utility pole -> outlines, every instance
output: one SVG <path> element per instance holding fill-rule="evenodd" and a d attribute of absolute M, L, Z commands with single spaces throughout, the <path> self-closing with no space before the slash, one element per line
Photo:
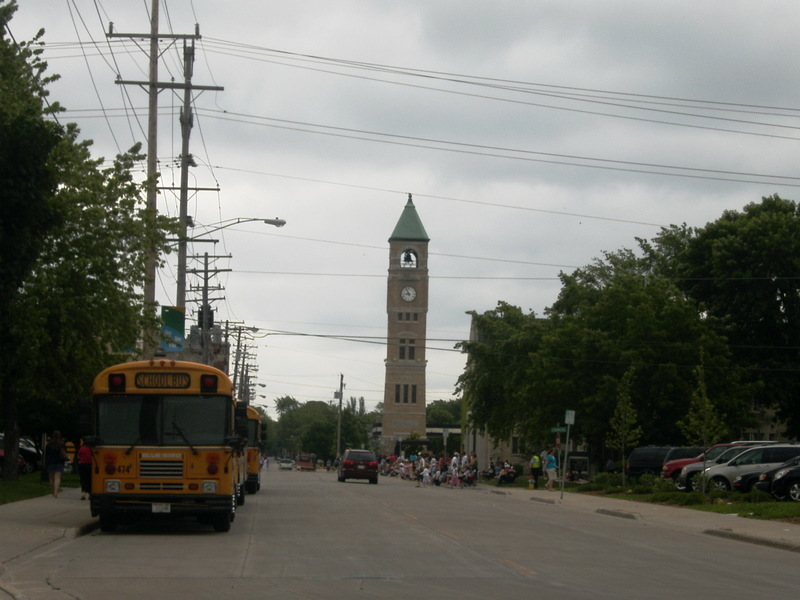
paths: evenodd
<path fill-rule="evenodd" d="M 210 365 L 210 337 L 211 321 L 209 291 L 209 280 L 212 274 L 216 274 L 221 272 L 230 271 L 232 269 L 209 269 L 209 258 L 220 258 L 216 256 L 210 257 L 207 252 L 204 255 L 204 267 L 202 271 L 194 270 L 188 271 L 197 274 L 202 273 L 203 279 L 201 308 L 201 321 L 202 359 L 202 364 Z"/>
<path fill-rule="evenodd" d="M 340 374 L 340 384 L 338 392 L 335 393 L 335 396 L 338 396 L 339 402 L 338 416 L 337 433 L 337 459 L 341 459 L 341 440 L 342 418 L 342 404 L 344 383 L 343 380 L 343 374 Z"/>
<path fill-rule="evenodd" d="M 117 78 L 116 83 L 123 85 L 138 85 L 148 91 L 148 129 L 147 152 L 147 212 L 154 218 L 158 211 L 157 195 L 158 191 L 157 181 L 158 177 L 157 150 L 158 92 L 163 89 L 184 89 L 184 108 L 181 114 L 182 138 L 180 216 L 180 232 L 179 261 L 181 248 L 183 252 L 183 268 L 185 272 L 185 260 L 187 231 L 188 171 L 190 156 L 188 150 L 188 141 L 193 119 L 190 106 L 192 89 L 221 91 L 225 88 L 217 86 L 195 86 L 191 84 L 192 68 L 194 57 L 194 41 L 200 38 L 199 26 L 195 25 L 195 34 L 159 34 L 159 0 L 151 0 L 151 28 L 149 34 L 131 33 L 115 33 L 110 22 L 107 37 L 124 37 L 134 39 L 149 38 L 149 81 L 130 81 Z M 162 39 L 175 40 L 180 39 L 184 40 L 184 55 L 185 83 L 158 82 L 159 41 Z M 156 271 L 158 259 L 157 249 L 152 247 L 147 258 L 144 286 L 144 301 L 147 308 L 156 309 L 155 289 Z M 145 358 L 151 358 L 155 353 L 159 332 L 145 331 L 143 335 L 143 350 Z M 184 289 L 178 291 L 176 306 L 185 309 L 185 277 Z M 191 50 L 187 50 L 186 39 L 192 39 Z"/>

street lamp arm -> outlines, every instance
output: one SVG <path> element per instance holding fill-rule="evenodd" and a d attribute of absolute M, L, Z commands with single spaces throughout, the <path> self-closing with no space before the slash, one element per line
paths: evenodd
<path fill-rule="evenodd" d="M 228 222 L 223 221 L 222 223 L 215 227 L 205 230 L 204 235 L 238 224 L 250 222 L 260 222 L 277 227 L 282 227 L 286 224 L 285 220 L 277 218 L 273 219 L 268 219 L 252 217 L 240 217 L 233 219 L 229 219 Z"/>

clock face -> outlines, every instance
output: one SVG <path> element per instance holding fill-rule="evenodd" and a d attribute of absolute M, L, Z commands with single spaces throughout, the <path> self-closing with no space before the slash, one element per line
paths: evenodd
<path fill-rule="evenodd" d="M 401 296 L 402 300 L 410 302 L 414 300 L 416 296 L 416 290 L 412 287 L 408 286 L 401 289 Z"/>

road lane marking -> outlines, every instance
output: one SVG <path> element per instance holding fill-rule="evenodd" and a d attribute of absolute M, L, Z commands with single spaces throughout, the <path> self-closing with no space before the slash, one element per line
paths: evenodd
<path fill-rule="evenodd" d="M 538 573 L 520 565 L 510 560 L 503 560 L 504 563 L 518 571 L 527 575 L 538 575 Z"/>

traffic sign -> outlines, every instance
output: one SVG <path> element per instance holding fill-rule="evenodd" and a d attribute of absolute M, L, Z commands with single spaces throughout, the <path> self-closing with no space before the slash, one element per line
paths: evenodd
<path fill-rule="evenodd" d="M 560 426 L 558 427 L 554 427 L 550 428 L 550 432 L 553 433 L 564 433 L 568 430 L 566 429 L 568 428 Z"/>

